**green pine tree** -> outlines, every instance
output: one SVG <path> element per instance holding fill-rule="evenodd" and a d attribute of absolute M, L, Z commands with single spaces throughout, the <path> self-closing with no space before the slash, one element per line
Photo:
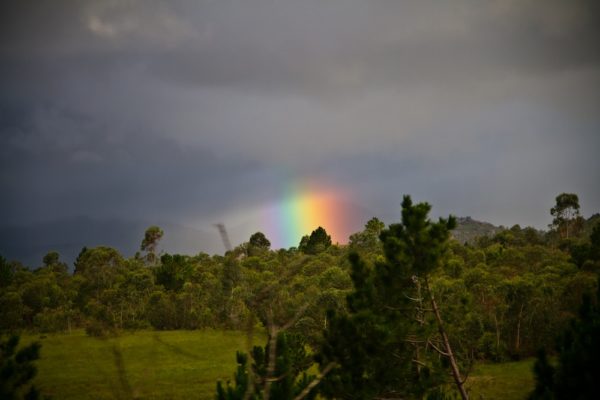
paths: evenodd
<path fill-rule="evenodd" d="M 20 340 L 18 336 L 13 335 L 5 339 L 0 340 L 0 399 L 7 400 L 15 400 L 19 399 L 34 400 L 39 398 L 39 393 L 35 387 L 31 382 L 37 373 L 37 369 L 33 362 L 39 358 L 39 352 L 41 345 L 38 343 L 33 343 L 16 351 Z"/>
<path fill-rule="evenodd" d="M 312 365 L 312 358 L 306 354 L 306 342 L 298 335 L 282 332 L 277 335 L 275 361 L 275 367 L 268 386 L 267 382 L 270 354 L 271 350 L 268 345 L 264 347 L 255 346 L 252 351 L 251 357 L 241 352 L 236 353 L 237 366 L 233 383 L 228 381 L 225 386 L 220 380 L 217 384 L 215 400 L 240 400 L 244 399 L 257 400 L 268 398 L 276 400 L 294 400 L 316 377 L 307 374 L 306 370 Z M 315 399 L 316 391 L 310 391 L 303 398 L 309 400 Z"/>
<path fill-rule="evenodd" d="M 307 235 L 302 238 L 299 246 L 299 250 L 305 253 L 314 255 L 322 252 L 329 248 L 332 244 L 331 236 L 327 233 L 325 229 L 319 226 L 317 229 L 312 232 L 310 236 Z"/>
<path fill-rule="evenodd" d="M 443 372 L 440 357 L 431 357 L 415 354 L 415 340 L 409 340 L 425 329 L 415 322 L 415 306 L 411 298 L 417 297 L 415 281 L 423 281 L 425 290 L 429 291 L 428 274 L 440 265 L 447 249 L 449 230 L 455 226 L 455 218 L 441 219 L 434 224 L 427 217 L 431 207 L 426 203 L 413 204 L 409 196 L 405 196 L 402 205 L 402 222 L 391 225 L 380 234 L 386 261 L 378 261 L 373 265 L 366 263 L 356 252 L 350 255 L 354 290 L 348 297 L 348 315 L 336 315 L 330 311 L 328 317 L 330 324 L 325 336 L 318 359 L 322 366 L 334 361 L 337 365 L 325 379 L 321 391 L 328 398 L 364 399 L 378 397 L 402 397 L 423 396 L 429 389 L 441 385 Z"/>

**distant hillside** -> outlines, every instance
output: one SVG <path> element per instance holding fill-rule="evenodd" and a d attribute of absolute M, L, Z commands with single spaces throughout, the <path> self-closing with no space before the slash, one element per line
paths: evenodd
<path fill-rule="evenodd" d="M 596 224 L 600 223 L 600 213 L 596 213 L 586 220 L 584 224 L 584 234 L 587 238 L 591 235 L 592 231 Z"/>
<path fill-rule="evenodd" d="M 475 220 L 468 216 L 466 217 L 461 217 L 457 218 L 457 228 L 452 231 L 452 237 L 462 243 L 471 242 L 479 237 L 486 236 L 492 236 L 506 228 L 496 226 L 490 223 Z"/>

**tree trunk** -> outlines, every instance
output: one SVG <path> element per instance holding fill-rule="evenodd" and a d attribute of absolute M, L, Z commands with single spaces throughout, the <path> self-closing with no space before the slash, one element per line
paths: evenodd
<path fill-rule="evenodd" d="M 520 349 L 520 331 L 522 316 L 524 305 L 525 304 L 522 304 L 519 312 L 517 326 L 517 331 L 515 345 L 515 350 L 517 354 L 519 353 Z"/>
<path fill-rule="evenodd" d="M 496 331 L 496 352 L 499 352 L 500 342 L 500 332 L 499 325 L 497 317 L 497 316 L 494 312 L 494 320 Z"/>
<path fill-rule="evenodd" d="M 417 316 L 420 326 L 424 326 L 424 320 L 423 309 L 424 311 L 421 285 L 419 279 L 415 275 L 414 280 L 417 287 L 417 293 L 418 309 Z M 420 348 L 419 343 L 415 343 L 415 355 L 416 361 L 417 375 L 419 378 L 421 373 L 420 352 Z"/>
<path fill-rule="evenodd" d="M 450 362 L 453 378 L 460 394 L 463 400 L 468 400 L 468 395 L 464 387 L 464 383 L 461 377 L 457 362 L 452 350 L 448 337 L 444 328 L 439 309 L 429 285 L 427 278 L 425 278 L 426 289 L 429 295 L 433 311 L 438 325 L 438 329 L 443 341 L 444 347 Z"/>
<path fill-rule="evenodd" d="M 264 386 L 263 395 L 263 400 L 269 400 L 270 396 L 270 390 L 273 379 L 275 373 L 276 365 L 276 356 L 277 334 L 278 334 L 277 329 L 273 328 L 269 328 L 269 334 L 268 349 L 269 353 Z"/>

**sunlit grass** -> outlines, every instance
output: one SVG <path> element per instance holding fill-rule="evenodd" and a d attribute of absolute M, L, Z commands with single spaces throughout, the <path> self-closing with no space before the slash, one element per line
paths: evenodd
<path fill-rule="evenodd" d="M 535 359 L 528 359 L 523 361 L 502 363 L 498 364 L 480 364 L 476 365 L 466 384 L 471 400 L 525 400 L 534 387 L 534 379 L 532 369 Z"/>
<path fill-rule="evenodd" d="M 246 349 L 246 334 L 241 332 L 207 330 L 203 331 L 170 331 L 166 332 L 146 331 L 125 334 L 119 337 L 106 339 L 91 338 L 80 332 L 69 335 L 49 335 L 41 340 L 38 336 L 25 336 L 25 341 L 39 340 L 42 344 L 41 358 L 38 362 L 39 371 L 35 383 L 43 393 L 57 399 L 118 399 L 122 398 L 165 399 L 214 399 L 216 381 L 220 379 L 225 380 L 231 379 L 235 370 L 235 351 Z"/>
<path fill-rule="evenodd" d="M 245 350 L 247 345 L 245 332 L 207 330 L 203 331 L 142 331 L 127 333 L 115 338 L 101 339 L 93 338 L 80 331 L 69 334 L 48 335 L 42 339 L 37 335 L 24 336 L 25 343 L 38 339 L 42 344 L 41 359 L 37 362 L 39 371 L 35 382 L 44 395 L 50 395 L 55 399 L 213 399 L 217 380 L 231 380 L 236 367 L 235 350 Z M 472 400 L 504 399 L 509 400 L 526 399 L 534 384 L 532 371 L 533 359 L 523 361 L 498 364 L 480 364 L 475 367 L 466 384 Z M 264 345 L 264 336 L 255 337 L 255 344 Z"/>

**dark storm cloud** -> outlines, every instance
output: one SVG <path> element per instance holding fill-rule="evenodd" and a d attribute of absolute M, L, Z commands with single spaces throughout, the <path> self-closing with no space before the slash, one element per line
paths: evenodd
<path fill-rule="evenodd" d="M 432 203 L 443 213 L 452 212 L 506 224 L 517 223 L 545 226 L 554 196 L 563 191 L 578 192 L 586 213 L 600 211 L 600 167 L 596 155 L 600 142 L 600 7 L 596 1 L 434 1 L 274 0 L 214 1 L 13 1 L 0 4 L 0 183 L 4 190 L 0 218 L 4 224 L 48 220 L 76 215 L 143 218 L 148 215 L 178 222 L 209 222 L 277 196 L 278 180 L 317 176 L 352 189 L 360 203 L 378 215 L 393 219 L 404 192 Z"/>
<path fill-rule="evenodd" d="M 171 217 L 180 217 L 188 213 L 213 212 L 230 205 L 234 188 L 243 189 L 247 180 L 255 171 L 260 170 L 258 163 L 245 160 L 228 161 L 221 159 L 210 150 L 196 147 L 183 147 L 172 140 L 143 132 L 131 132 L 125 135 L 113 136 L 102 134 L 111 127 L 97 124 L 88 118 L 52 110 L 37 111 L 33 114 L 24 115 L 27 125 L 9 124 L 9 118 L 4 120 L 2 163 L 5 189 L 2 221 L 15 223 L 45 220 L 73 215 L 93 215 L 143 218 L 148 215 L 165 215 L 164 210 L 171 210 Z M 10 214 L 10 210 L 18 210 L 17 215 Z"/>

